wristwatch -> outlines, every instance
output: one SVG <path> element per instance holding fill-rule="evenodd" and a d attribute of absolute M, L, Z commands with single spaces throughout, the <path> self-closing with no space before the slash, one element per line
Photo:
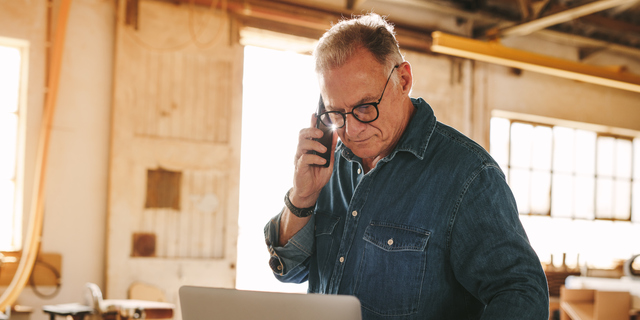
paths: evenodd
<path fill-rule="evenodd" d="M 312 215 L 314 211 L 315 205 L 307 208 L 298 208 L 294 206 L 291 202 L 289 198 L 289 194 L 291 190 L 290 188 L 285 195 L 284 200 L 285 204 L 290 211 L 296 216 L 301 218 L 308 217 Z"/>

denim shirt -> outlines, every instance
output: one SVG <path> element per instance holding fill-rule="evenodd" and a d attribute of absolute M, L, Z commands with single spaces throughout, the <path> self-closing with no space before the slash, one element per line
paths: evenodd
<path fill-rule="evenodd" d="M 548 319 L 549 308 L 547 282 L 539 260 L 529 243 L 518 216 L 515 200 L 498 165 L 483 148 L 456 130 L 437 121 L 430 106 L 423 99 L 412 99 L 416 112 L 394 150 L 365 175 L 360 159 L 340 142 L 336 149 L 334 171 L 328 184 L 322 189 L 312 219 L 283 247 L 277 247 L 280 213 L 265 226 L 265 237 L 271 256 L 269 263 L 279 281 L 300 283 L 309 280 L 309 292 L 315 293 L 355 295 L 361 302 L 363 319 Z"/>

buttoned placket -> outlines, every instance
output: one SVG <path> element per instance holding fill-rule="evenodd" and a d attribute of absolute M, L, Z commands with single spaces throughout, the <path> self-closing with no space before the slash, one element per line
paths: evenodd
<path fill-rule="evenodd" d="M 370 189 L 371 183 L 374 178 L 373 174 L 375 170 L 371 170 L 368 174 L 364 174 L 360 163 L 356 162 L 359 167 L 355 170 L 358 174 L 358 183 L 356 187 L 346 215 L 346 219 L 342 236 L 333 273 L 328 286 L 327 291 L 334 294 L 338 293 L 339 288 L 348 258 L 348 254 L 354 243 L 356 232 L 361 215 L 361 209 L 365 203 Z"/>

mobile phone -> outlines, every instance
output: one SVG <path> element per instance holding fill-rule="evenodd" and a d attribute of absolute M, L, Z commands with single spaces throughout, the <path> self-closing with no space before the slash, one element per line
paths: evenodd
<path fill-rule="evenodd" d="M 323 133 L 323 137 L 315 140 L 321 142 L 327 149 L 327 151 L 323 153 L 319 153 L 314 151 L 313 154 L 319 155 L 325 159 L 326 163 L 320 166 L 329 167 L 332 154 L 331 155 L 332 143 L 332 138 L 333 132 L 332 128 L 326 126 L 320 119 L 320 115 L 325 112 L 325 107 L 323 101 L 322 96 L 320 96 L 318 105 L 316 113 L 316 128 L 321 129 Z"/>

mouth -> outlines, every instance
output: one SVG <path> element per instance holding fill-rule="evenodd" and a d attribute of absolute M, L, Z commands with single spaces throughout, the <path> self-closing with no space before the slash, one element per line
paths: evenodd
<path fill-rule="evenodd" d="M 351 139 L 349 140 L 353 143 L 359 144 L 364 143 L 370 140 L 372 138 L 370 137 L 366 137 L 368 138 L 360 139 Z"/>

